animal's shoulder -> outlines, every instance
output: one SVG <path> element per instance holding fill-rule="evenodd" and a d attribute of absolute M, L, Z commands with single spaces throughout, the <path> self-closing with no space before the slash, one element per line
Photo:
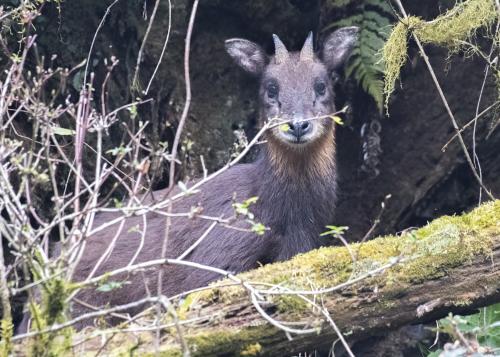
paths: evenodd
<path fill-rule="evenodd" d="M 213 179 L 199 186 L 198 192 L 178 206 L 193 205 L 201 205 L 208 209 L 213 210 L 219 209 L 223 211 L 229 207 L 230 209 L 233 201 L 241 202 L 252 196 L 254 196 L 258 187 L 258 182 L 256 172 L 256 168 L 254 164 L 241 164 L 230 168 Z"/>

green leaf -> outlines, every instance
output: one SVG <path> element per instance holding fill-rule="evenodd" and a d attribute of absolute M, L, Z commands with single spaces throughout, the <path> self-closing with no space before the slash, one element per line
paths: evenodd
<path fill-rule="evenodd" d="M 56 135 L 67 136 L 71 136 L 75 135 L 76 131 L 75 130 L 59 127 L 54 127 L 53 129 L 53 133 Z"/>
<path fill-rule="evenodd" d="M 127 230 L 127 233 L 142 233 L 142 231 L 140 227 L 140 225 L 135 225 L 133 226 Z"/>
<path fill-rule="evenodd" d="M 456 335 L 458 330 L 463 335 L 470 336 L 476 340 L 482 347 L 495 350 L 500 348 L 500 304 L 495 304 L 481 309 L 479 313 L 467 316 L 451 315 L 446 318 L 439 320 L 439 331 L 446 333 L 455 339 L 459 338 Z"/>
<path fill-rule="evenodd" d="M 267 229 L 262 223 L 255 223 L 254 225 L 253 223 L 251 230 L 257 234 L 258 235 L 263 235 Z"/>
<path fill-rule="evenodd" d="M 109 292 L 113 290 L 118 289 L 124 286 L 125 285 L 131 284 L 131 282 L 129 281 L 120 281 L 122 282 L 114 281 L 110 281 L 108 282 L 103 284 L 99 286 L 96 290 L 100 292 Z"/>
<path fill-rule="evenodd" d="M 286 124 L 281 124 L 279 127 L 280 130 L 284 132 L 287 132 L 290 128 L 289 124 L 285 123 Z"/>
<path fill-rule="evenodd" d="M 124 206 L 122 201 L 115 198 L 113 198 L 113 203 L 115 208 L 122 208 Z"/>
<path fill-rule="evenodd" d="M 122 146 L 118 147 L 116 147 L 112 149 L 106 151 L 106 153 L 116 156 L 124 155 L 131 151 L 131 148 Z"/>
<path fill-rule="evenodd" d="M 245 207 L 249 207 L 250 205 L 255 204 L 258 200 L 258 196 L 255 196 L 251 197 L 244 201 L 243 204 Z"/>
<path fill-rule="evenodd" d="M 235 208 L 236 213 L 242 215 L 246 216 L 248 213 L 249 212 L 248 207 L 246 207 L 241 203 L 234 203 L 233 206 L 234 210 Z"/>
<path fill-rule="evenodd" d="M 342 120 L 339 116 L 330 116 L 330 117 L 336 124 L 340 125 L 344 125 L 344 122 Z"/>
<path fill-rule="evenodd" d="M 137 116 L 138 115 L 137 106 L 134 104 L 127 108 L 128 112 L 129 111 L 131 119 L 134 120 Z"/>
<path fill-rule="evenodd" d="M 186 193 L 188 190 L 188 186 L 187 188 L 186 184 L 181 181 L 178 181 L 178 185 L 182 192 Z"/>
<path fill-rule="evenodd" d="M 345 226 L 338 226 L 328 225 L 325 227 L 329 229 L 328 230 L 320 234 L 320 236 L 326 236 L 330 235 L 334 237 L 339 237 L 343 235 L 345 231 L 349 229 L 349 227 Z"/>
<path fill-rule="evenodd" d="M 346 6 L 347 6 L 355 0 L 330 0 L 330 5 L 335 8 L 342 8 Z"/>

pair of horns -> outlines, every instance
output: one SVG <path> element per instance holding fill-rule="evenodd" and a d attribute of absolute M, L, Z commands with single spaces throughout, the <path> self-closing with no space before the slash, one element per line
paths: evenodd
<path fill-rule="evenodd" d="M 282 42 L 277 35 L 273 34 L 273 38 L 275 47 L 275 58 L 276 64 L 280 64 L 285 62 L 289 57 L 289 53 L 285 46 Z M 312 61 L 314 57 L 313 38 L 312 30 L 308 36 L 301 50 L 299 59 L 302 61 Z"/>

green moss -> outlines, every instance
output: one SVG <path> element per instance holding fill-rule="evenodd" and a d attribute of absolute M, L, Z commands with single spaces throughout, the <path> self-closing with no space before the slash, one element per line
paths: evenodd
<path fill-rule="evenodd" d="M 452 51 L 456 51 L 463 46 L 463 41 L 466 41 L 474 35 L 477 29 L 489 26 L 495 22 L 498 16 L 494 0 L 468 0 L 457 4 L 451 9 L 444 14 L 431 21 L 427 22 L 419 18 L 411 16 L 405 19 L 400 20 L 394 27 L 382 51 L 383 62 L 385 63 L 385 80 L 384 84 L 385 104 L 387 108 L 389 98 L 395 87 L 395 82 L 399 77 L 401 68 L 405 64 L 407 56 L 407 41 L 409 33 L 413 33 L 424 43 L 429 43 L 446 47 Z"/>
<path fill-rule="evenodd" d="M 406 235 L 400 245 L 402 251 L 414 258 L 407 263 L 392 269 L 392 275 L 397 275 L 396 279 L 402 282 L 415 283 L 445 275 L 447 269 L 463 264 L 480 255 L 486 256 L 490 254 L 493 243 L 492 239 L 493 235 L 486 228 L 490 228 L 496 232 L 500 232 L 500 204 L 498 200 L 478 208 L 465 216 L 443 217 L 436 220 L 427 226 Z"/>
<path fill-rule="evenodd" d="M 240 275 L 241 278 L 248 281 L 278 284 L 291 289 L 306 289 L 328 287 L 344 282 L 349 278 L 361 275 L 386 264 L 396 257 L 402 256 L 407 260 L 391 268 L 384 275 L 365 280 L 364 284 L 370 281 L 382 287 L 386 286 L 386 294 L 393 294 L 405 289 L 405 285 L 443 276 L 447 270 L 469 261 L 478 256 L 488 256 L 491 252 L 494 236 L 500 234 L 500 199 L 482 205 L 471 212 L 461 216 L 448 216 L 442 217 L 417 230 L 408 232 L 400 236 L 385 236 L 360 244 L 351 244 L 350 249 L 358 258 L 354 265 L 349 252 L 345 247 L 325 247 L 297 256 L 286 262 L 267 265 L 261 268 Z M 220 288 L 196 294 L 200 302 L 219 302 L 224 303 L 247 297 L 247 293 L 240 285 Z M 288 312 L 296 308 L 300 312 L 304 311 L 304 305 L 277 299 L 279 305 Z"/>
<path fill-rule="evenodd" d="M 139 338 L 137 341 L 130 346 L 126 346 L 126 348 L 122 351 L 117 352 L 116 355 L 118 357 L 123 357 L 140 356 L 140 347 L 144 342 Z M 115 349 L 114 352 L 116 351 Z"/>
<path fill-rule="evenodd" d="M 472 301 L 472 299 L 470 298 L 462 298 L 464 299 L 456 300 L 453 303 L 454 306 L 469 306 Z"/>
<path fill-rule="evenodd" d="M 263 352 L 263 348 L 259 342 L 265 336 L 269 336 L 269 326 L 259 326 L 242 329 L 231 328 L 223 329 L 218 329 L 208 332 L 186 337 L 186 341 L 192 356 L 213 356 L 235 350 L 234 346 L 242 346 L 240 350 L 231 356 L 258 356 Z M 160 352 L 161 357 L 173 357 L 182 356 L 181 350 L 178 347 L 165 349 Z"/>
<path fill-rule="evenodd" d="M 73 289 L 73 286 L 60 278 L 54 278 L 44 283 L 41 289 L 41 304 L 30 304 L 30 311 L 32 318 L 32 329 L 39 330 L 45 329 L 56 323 L 63 323 L 66 319 L 65 313 L 67 308 L 65 301 Z M 57 332 L 38 335 L 31 339 L 30 344 L 31 355 L 40 356 L 59 356 L 68 353 L 71 349 L 73 330 L 72 328 L 66 328 Z"/>
<path fill-rule="evenodd" d="M 478 28 L 489 26 L 494 23 L 498 15 L 494 0 L 468 0 L 458 4 L 444 14 L 438 17 L 433 21 L 425 23 L 415 29 L 415 33 L 422 42 L 427 43 L 431 43 L 450 48 L 462 47 L 459 41 L 469 39 Z"/>
<path fill-rule="evenodd" d="M 188 312 L 195 302 L 195 298 L 196 298 L 195 294 L 190 294 L 192 295 L 187 296 L 184 300 L 178 307 L 176 310 L 177 316 L 180 320 L 185 319 Z"/>
<path fill-rule="evenodd" d="M 489 258 L 493 247 L 500 239 L 500 199 L 483 205 L 469 213 L 459 216 L 448 216 L 437 219 L 425 227 L 396 236 L 381 237 L 362 244 L 350 244 L 350 250 L 358 257 L 354 265 L 347 247 L 326 247 L 297 256 L 288 261 L 264 266 L 256 270 L 239 275 L 245 281 L 279 284 L 290 289 L 316 289 L 333 286 L 350 278 L 362 275 L 402 255 L 406 260 L 389 269 L 383 274 L 363 280 L 361 284 L 352 286 L 348 292 L 354 294 L 362 288 L 378 287 L 377 304 L 389 309 L 400 296 L 404 294 L 410 284 L 442 276 L 450 269 L 482 257 Z M 200 333 L 185 326 L 184 336 L 193 356 L 215 355 L 235 351 L 234 346 L 241 346 L 235 353 L 242 356 L 265 354 L 265 346 L 272 343 L 274 327 L 264 324 L 241 328 L 230 326 L 220 327 L 219 319 L 224 319 L 225 309 L 221 308 L 225 302 L 248 307 L 248 291 L 239 286 L 221 287 L 188 296 L 179 311 L 187 320 L 192 314 L 189 307 L 207 305 L 216 312 L 215 321 Z M 278 311 L 278 319 L 305 314 L 310 315 L 310 309 L 304 301 L 294 296 L 276 296 L 272 297 Z M 144 333 L 141 344 L 126 342 L 127 335 L 123 333 L 123 341 L 115 336 L 114 343 L 107 346 L 116 356 L 119 351 L 129 351 L 136 349 L 142 356 L 152 350 L 153 335 Z M 180 348 L 174 339 L 175 334 L 173 330 L 167 335 L 161 351 L 161 356 L 182 356 Z M 56 351 L 53 335 L 39 340 L 38 351 L 45 352 L 40 348 L 49 346 L 51 351 Z M 54 290 L 64 295 L 65 291 L 64 285 L 53 283 Z M 66 348 L 70 331 L 66 337 L 60 339 L 57 344 Z M 461 296 L 456 304 L 465 304 L 473 297 Z M 36 307 L 35 316 L 43 316 L 42 307 Z M 43 328 L 46 322 L 42 317 L 39 328 Z M 64 349 L 58 348 L 59 353 L 64 356 Z M 46 314 L 53 316 L 59 309 Z"/>
<path fill-rule="evenodd" d="M 63 313 L 65 308 L 65 304 L 64 302 L 68 295 L 66 287 L 66 282 L 61 279 L 53 279 L 46 285 L 42 294 L 42 302 L 44 309 L 44 316 L 47 320 L 47 324 L 50 325 L 57 321 Z"/>
<path fill-rule="evenodd" d="M 280 295 L 273 299 L 279 312 L 282 313 L 299 314 L 304 312 L 310 309 L 309 304 L 301 298 L 293 295 Z"/>
<path fill-rule="evenodd" d="M 384 72 L 385 79 L 384 82 L 385 106 L 388 107 L 388 102 L 390 95 L 394 90 L 396 81 L 399 78 L 401 69 L 406 62 L 408 46 L 408 31 L 415 22 L 415 18 L 411 17 L 406 20 L 406 22 L 402 21 L 395 25 L 391 33 L 382 50 L 382 56 L 385 67 Z"/>
<path fill-rule="evenodd" d="M 0 356 L 2 357 L 6 357 L 10 355 L 12 348 L 12 344 L 11 339 L 13 335 L 14 327 L 12 321 L 13 320 L 9 318 L 5 318 L 1 320 L 1 331 L 0 352 Z"/>
<path fill-rule="evenodd" d="M 262 346 L 258 343 L 253 343 L 255 344 L 250 344 L 244 347 L 241 352 L 240 355 L 243 356 L 258 356 L 262 350 Z"/>
<path fill-rule="evenodd" d="M 397 303 L 386 298 L 387 299 L 382 299 L 379 303 L 383 310 L 389 309 L 397 305 Z"/>

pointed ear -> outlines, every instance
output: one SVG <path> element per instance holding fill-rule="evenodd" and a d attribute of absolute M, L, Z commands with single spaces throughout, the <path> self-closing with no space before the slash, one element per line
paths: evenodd
<path fill-rule="evenodd" d="M 342 66 L 349 56 L 355 46 L 358 36 L 359 28 L 354 26 L 352 27 L 346 27 L 338 29 L 329 35 L 324 41 L 322 51 L 322 58 L 325 65 L 331 70 L 337 70 Z"/>
<path fill-rule="evenodd" d="M 225 41 L 225 48 L 228 53 L 235 61 L 238 65 L 248 72 L 257 75 L 262 73 L 267 63 L 268 59 L 267 55 L 259 45 L 247 40 L 235 38 L 236 39 L 229 39 Z"/>

